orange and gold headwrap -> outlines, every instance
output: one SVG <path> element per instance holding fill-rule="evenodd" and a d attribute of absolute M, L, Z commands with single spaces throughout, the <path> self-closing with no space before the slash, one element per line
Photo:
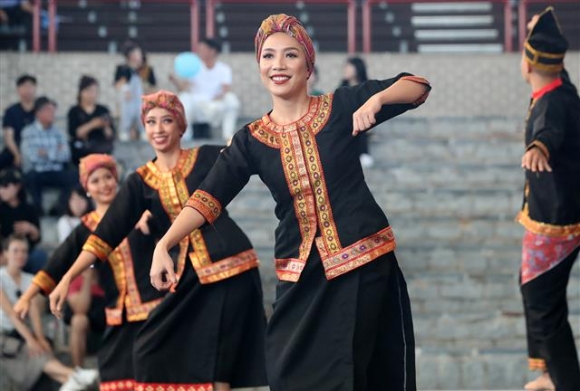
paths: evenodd
<path fill-rule="evenodd" d="M 280 32 L 289 35 L 298 41 L 302 48 L 306 57 L 308 73 L 310 75 L 313 70 L 315 62 L 315 52 L 313 43 L 302 23 L 296 17 L 283 14 L 276 14 L 270 16 L 263 20 L 259 29 L 255 37 L 255 42 L 256 58 L 259 64 L 263 44 L 270 35 Z"/>
<path fill-rule="evenodd" d="M 177 122 L 181 132 L 181 136 L 186 131 L 187 125 L 184 108 L 179 98 L 173 93 L 165 90 L 161 90 L 153 94 L 143 96 L 142 99 L 141 120 L 145 125 L 145 117 L 150 110 L 156 107 L 163 108 L 170 112 Z"/>
<path fill-rule="evenodd" d="M 111 155 L 103 154 L 90 154 L 85 157 L 81 158 L 79 164 L 79 179 L 81 184 L 86 191 L 89 176 L 95 171 L 100 168 L 105 168 L 111 171 L 111 172 L 118 182 L 118 175 L 116 163 L 115 159 Z"/>

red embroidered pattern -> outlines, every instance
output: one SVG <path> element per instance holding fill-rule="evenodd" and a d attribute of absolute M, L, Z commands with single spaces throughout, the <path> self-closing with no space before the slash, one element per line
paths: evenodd
<path fill-rule="evenodd" d="M 218 218 L 222 211 L 222 207 L 219 201 L 210 194 L 204 191 L 197 189 L 187 201 L 185 205 L 191 207 L 195 209 L 211 224 Z"/>
<path fill-rule="evenodd" d="M 159 383 L 136 383 L 135 391 L 213 391 L 213 386 L 211 383 L 199 384 L 181 384 Z"/>
<path fill-rule="evenodd" d="M 99 388 L 100 391 L 133 391 L 135 388 L 135 379 L 124 379 L 122 380 L 118 380 L 105 382 L 101 382 Z"/>
<path fill-rule="evenodd" d="M 259 266 L 259 261 L 256 252 L 252 249 L 251 249 L 200 268 L 197 272 L 200 279 L 200 284 L 205 284 L 219 281 L 241 273 L 242 272 Z"/>
<path fill-rule="evenodd" d="M 378 232 L 362 239 L 334 254 L 329 254 L 325 253 L 319 240 L 317 239 L 316 243 L 321 255 L 327 279 L 329 280 L 348 272 L 365 264 L 383 255 L 392 251 L 396 248 L 396 242 L 391 227 L 388 227 Z"/>

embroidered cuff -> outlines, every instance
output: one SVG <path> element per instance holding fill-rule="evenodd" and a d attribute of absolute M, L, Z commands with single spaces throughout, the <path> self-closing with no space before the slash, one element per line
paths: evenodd
<path fill-rule="evenodd" d="M 97 236 L 93 234 L 91 234 L 84 245 L 82 250 L 90 252 L 98 258 L 105 261 L 113 250 L 109 245 Z"/>
<path fill-rule="evenodd" d="M 546 145 L 540 141 L 539 140 L 535 140 L 526 147 L 526 151 L 527 151 L 535 147 L 539 149 L 545 155 L 548 160 L 550 159 L 550 154 L 548 149 Z"/>
<path fill-rule="evenodd" d="M 42 290 L 45 295 L 49 295 L 53 291 L 56 286 L 54 279 L 46 272 L 41 270 L 34 277 L 32 282 L 36 285 Z"/>
<path fill-rule="evenodd" d="M 428 80 L 420 76 L 404 76 L 399 80 L 407 80 L 415 82 L 424 85 L 428 88 L 422 96 L 414 102 L 413 101 L 413 105 L 418 106 L 424 103 L 429 95 L 431 88 L 430 84 Z"/>
<path fill-rule="evenodd" d="M 220 202 L 207 192 L 200 190 L 196 190 L 193 194 L 189 199 L 185 205 L 187 207 L 191 207 L 195 209 L 211 224 L 216 220 L 221 213 L 222 209 Z"/>
<path fill-rule="evenodd" d="M 530 370 L 533 371 L 547 371 L 547 368 L 546 363 L 544 359 L 530 358 L 528 360 L 528 365 Z"/>

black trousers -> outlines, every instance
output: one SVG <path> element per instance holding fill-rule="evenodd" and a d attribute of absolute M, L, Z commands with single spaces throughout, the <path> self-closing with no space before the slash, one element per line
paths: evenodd
<path fill-rule="evenodd" d="M 521 286 L 526 321 L 527 333 L 528 353 L 530 358 L 544 360 L 547 370 L 555 385 L 557 391 L 575 391 L 580 390 L 580 366 L 573 334 L 568 319 L 568 311 L 566 290 L 572 267 L 580 249 L 578 247 L 573 253 L 551 270 Z"/>

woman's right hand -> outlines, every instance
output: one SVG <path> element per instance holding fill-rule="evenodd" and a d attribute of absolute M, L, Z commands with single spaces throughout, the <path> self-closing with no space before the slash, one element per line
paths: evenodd
<path fill-rule="evenodd" d="M 17 301 L 13 308 L 15 312 L 20 319 L 25 319 L 28 313 L 30 306 L 30 301 L 27 297 L 21 296 Z"/>
<path fill-rule="evenodd" d="M 168 252 L 167 248 L 161 240 L 156 246 L 153 254 L 153 258 L 150 273 L 151 284 L 158 290 L 168 290 L 172 285 L 177 284 L 177 278 L 174 269 L 174 263 Z"/>
<path fill-rule="evenodd" d="M 70 285 L 70 279 L 64 276 L 49 296 L 50 302 L 50 309 L 53 314 L 59 319 L 61 319 L 63 315 L 63 311 L 66 298 L 68 294 Z"/>

